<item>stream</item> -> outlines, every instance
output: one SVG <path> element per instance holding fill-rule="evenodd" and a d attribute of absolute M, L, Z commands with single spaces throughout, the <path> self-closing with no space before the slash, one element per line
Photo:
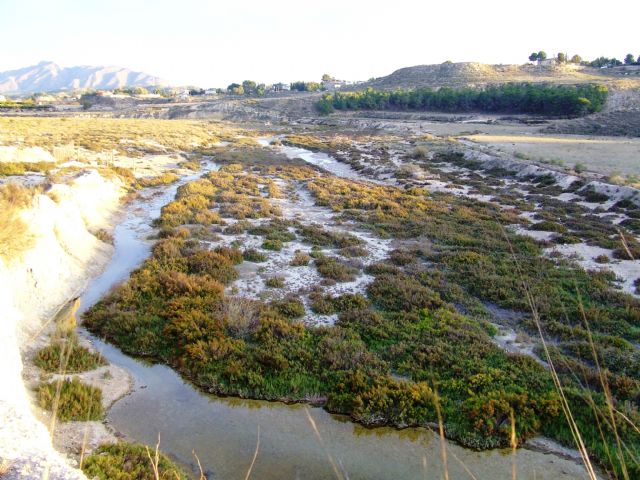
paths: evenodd
<path fill-rule="evenodd" d="M 330 414 L 320 408 L 271 402 L 218 397 L 202 393 L 165 365 L 154 365 L 132 358 L 81 329 L 80 334 L 90 339 L 98 350 L 112 363 L 125 369 L 132 375 L 134 383 L 131 393 L 115 403 L 107 414 L 107 422 L 128 440 L 155 445 L 160 434 L 162 450 L 181 464 L 195 471 L 195 450 L 208 479 L 244 479 L 257 451 L 250 478 L 263 480 L 336 478 L 356 480 L 441 479 L 446 467 L 450 478 L 511 479 L 515 467 L 518 479 L 573 479 L 587 477 L 582 466 L 558 456 L 520 448 L 514 456 L 510 450 L 477 452 L 440 439 L 438 435 L 426 428 L 410 428 L 400 430 L 389 428 L 368 429 L 350 422 L 348 418 Z M 124 219 L 113 231 L 115 252 L 104 273 L 91 282 L 81 298 L 80 313 L 90 307 L 113 287 L 124 280 L 149 255 L 152 243 L 148 238 L 153 232 L 150 221 L 159 215 L 161 207 L 173 199 L 178 186 L 200 176 L 200 171 L 171 186 L 146 190 L 128 206 Z M 297 149 L 296 156 L 336 174 L 351 168 L 326 155 Z M 443 462 L 443 447 L 448 461 Z M 218 168 L 210 163 L 208 169 Z"/>

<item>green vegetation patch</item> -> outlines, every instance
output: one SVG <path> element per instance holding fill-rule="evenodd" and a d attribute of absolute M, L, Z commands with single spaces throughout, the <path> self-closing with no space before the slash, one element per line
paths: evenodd
<path fill-rule="evenodd" d="M 51 383 L 41 383 L 37 388 L 36 393 L 39 405 L 55 414 L 60 421 L 80 421 L 101 420 L 103 416 L 102 399 L 102 394 L 101 390 L 95 387 L 85 384 L 75 377 L 71 379 L 67 379 Z"/>
<path fill-rule="evenodd" d="M 475 449 L 510 445 L 513 418 L 518 443 L 543 432 L 567 444 L 571 444 L 559 397 L 548 370 L 531 357 L 508 354 L 492 342 L 491 318 L 482 301 L 513 310 L 520 327 L 535 333 L 528 297 L 535 303 L 545 335 L 557 342 L 557 368 L 564 385 L 576 392 L 568 398 L 591 454 L 599 461 L 620 473 L 620 465 L 610 465 L 606 451 L 622 456 L 632 468 L 637 440 L 632 428 L 618 428 L 625 447 L 621 452 L 609 429 L 593 351 L 605 369 L 614 405 L 635 425 L 640 424 L 637 412 L 639 362 L 633 350 L 640 339 L 640 301 L 612 289 L 613 276 L 606 272 L 586 272 L 570 262 L 546 257 L 535 240 L 511 233 L 506 226 L 522 222 L 517 212 L 457 197 L 356 182 L 317 174 L 299 166 L 266 164 L 260 167 L 279 178 L 305 180 L 318 205 L 327 206 L 344 218 L 387 238 L 421 240 L 429 249 L 399 249 L 390 253 L 389 260 L 368 266 L 366 271 L 375 277 L 364 295 L 330 297 L 318 292 L 311 295 L 312 309 L 320 314 L 340 313 L 334 327 L 310 327 L 296 320 L 306 312 L 299 298 L 287 298 L 269 303 L 225 298 L 223 284 L 233 281 L 233 260 L 222 252 L 210 252 L 193 240 L 173 237 L 160 240 L 149 259 L 126 282 L 84 314 L 86 327 L 131 353 L 169 363 L 207 392 L 290 402 L 322 397 L 326 408 L 367 425 L 422 425 L 437 422 L 439 408 L 447 436 Z M 258 184 L 266 184 L 245 158 L 243 165 L 231 165 L 218 176 L 204 176 L 215 189 L 200 194 L 217 203 L 232 204 L 239 198 L 253 198 Z M 320 247 L 352 248 L 318 228 L 297 228 L 297 234 L 315 246 L 310 252 L 321 275 L 332 281 L 352 279 L 353 267 L 321 252 Z M 271 224 L 262 234 L 283 243 L 284 225 Z M 255 204 L 256 210 L 236 210 L 241 214 L 269 215 L 271 205 Z M 583 403 L 591 397 L 594 416 L 588 416 Z M 602 436 L 593 429 L 596 417 L 607 432 Z M 555 214 L 542 220 L 556 222 Z M 594 238 L 605 237 L 594 228 Z"/>
<path fill-rule="evenodd" d="M 446 86 L 435 90 L 428 88 L 420 88 L 412 90 L 381 91 L 370 88 L 356 92 L 343 92 L 327 93 L 316 104 L 317 111 L 326 114 L 336 110 L 403 110 L 457 112 L 471 112 L 476 111 L 502 113 L 522 113 L 553 116 L 579 116 L 599 112 L 604 106 L 608 93 L 608 87 L 598 84 L 560 85 L 525 83 L 509 83 L 481 88 L 470 88 L 454 89 Z"/>
<path fill-rule="evenodd" d="M 101 480 L 157 480 L 150 458 L 155 460 L 155 448 L 122 442 L 117 444 L 100 446 L 90 455 L 85 458 L 82 464 L 82 470 L 88 478 L 97 478 Z M 164 479 L 187 480 L 189 476 L 163 454 L 159 452 L 157 465 L 159 478 Z"/>
<path fill-rule="evenodd" d="M 49 345 L 39 350 L 34 357 L 34 364 L 38 367 L 45 371 L 53 373 L 77 373 L 95 369 L 99 367 L 107 364 L 106 360 L 100 355 L 78 344 L 77 336 L 74 335 L 60 340 L 55 340 Z"/>

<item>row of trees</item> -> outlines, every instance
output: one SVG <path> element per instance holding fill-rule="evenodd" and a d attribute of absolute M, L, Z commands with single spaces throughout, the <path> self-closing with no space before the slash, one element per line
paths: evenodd
<path fill-rule="evenodd" d="M 260 96 L 264 95 L 267 90 L 267 86 L 263 83 L 259 84 L 257 82 L 250 80 L 246 80 L 241 83 L 243 84 L 233 83 L 227 87 L 227 92 L 230 93 L 240 95 L 255 95 Z M 290 84 L 291 91 L 310 92 L 318 91 L 323 89 L 322 83 L 316 82 L 295 81 Z M 328 74 L 324 74 L 322 77 L 322 81 L 326 81 L 334 79 Z"/>
<path fill-rule="evenodd" d="M 303 91 L 312 92 L 322 89 L 322 85 L 317 82 L 311 82 L 298 81 L 291 83 L 291 90 L 296 91 L 305 92 Z"/>
<path fill-rule="evenodd" d="M 337 92 L 333 94 L 325 94 L 316 105 L 319 112 L 325 114 L 330 113 L 334 110 L 428 110 L 450 112 L 467 112 L 476 111 L 502 113 L 523 113 L 553 116 L 578 116 L 600 111 L 604 105 L 608 91 L 607 86 L 594 84 L 582 85 L 554 85 L 523 83 L 513 83 L 478 89 L 467 88 L 455 90 L 446 86 L 436 90 L 425 88 L 412 90 L 378 91 L 371 88 L 358 92 Z"/>
<path fill-rule="evenodd" d="M 241 83 L 243 84 L 234 83 L 230 84 L 227 88 L 227 92 L 239 95 L 256 95 L 260 96 L 264 95 L 266 91 L 266 87 L 264 83 L 259 84 L 252 80 L 246 80 Z"/>
<path fill-rule="evenodd" d="M 624 61 L 621 61 L 616 58 L 600 57 L 592 61 L 583 61 L 582 56 L 575 54 L 570 59 L 566 53 L 559 53 L 553 58 L 559 63 L 567 63 L 580 64 L 597 68 L 606 67 L 611 67 L 623 65 L 640 65 L 640 56 L 636 57 L 630 53 L 625 56 Z M 543 61 L 548 58 L 547 53 L 543 51 L 534 52 L 527 58 L 531 61 Z"/>

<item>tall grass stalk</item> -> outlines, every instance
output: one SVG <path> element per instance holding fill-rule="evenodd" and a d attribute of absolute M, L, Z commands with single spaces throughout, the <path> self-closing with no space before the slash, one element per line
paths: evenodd
<path fill-rule="evenodd" d="M 245 480 L 249 480 L 250 477 L 257 458 L 258 456 L 260 445 L 260 427 L 258 424 L 256 446 L 252 460 L 248 470 L 245 477 Z"/>
<path fill-rule="evenodd" d="M 580 455 L 590 480 L 597 480 L 596 474 L 578 426 L 573 415 L 558 374 L 554 364 L 546 341 L 543 332 L 540 317 L 535 300 L 527 283 L 524 279 L 520 265 L 516 256 L 509 238 L 503 227 L 502 232 L 507 242 L 516 267 L 516 271 L 519 273 L 525 297 L 531 311 L 534 323 L 538 332 L 552 379 L 555 387 L 560 397 L 560 401 L 563 413 L 568 423 L 572 437 Z"/>

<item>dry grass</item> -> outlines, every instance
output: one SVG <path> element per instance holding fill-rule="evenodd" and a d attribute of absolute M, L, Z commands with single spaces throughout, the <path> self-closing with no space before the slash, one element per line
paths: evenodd
<path fill-rule="evenodd" d="M 256 329 L 259 323 L 260 307 L 260 302 L 254 301 L 247 298 L 239 297 L 226 297 L 223 306 L 223 310 L 228 328 L 237 336 L 242 337 L 246 336 Z"/>
<path fill-rule="evenodd" d="M 30 206 L 36 190 L 15 184 L 8 184 L 0 187 L 0 258 L 8 260 L 14 258 L 27 249 L 32 245 L 33 239 L 29 232 L 29 228 L 20 217 L 20 212 Z"/>
<path fill-rule="evenodd" d="M 106 152 L 115 151 L 132 156 L 145 153 L 164 153 L 168 151 L 192 151 L 198 148 L 207 148 L 213 146 L 222 138 L 232 138 L 238 131 L 222 124 L 202 121 L 180 120 L 86 118 L 11 117 L 0 118 L 0 144 L 23 146 L 38 146 L 53 152 L 56 158 L 68 159 L 75 155 L 77 148 L 98 152 Z"/>
<path fill-rule="evenodd" d="M 0 460 L 0 476 L 3 476 L 9 473 L 12 464 L 10 460 L 4 459 L 3 458 L 1 462 Z"/>
<path fill-rule="evenodd" d="M 529 134 L 505 133 L 494 133 L 466 136 L 467 139 L 502 150 L 519 158 L 532 159 L 545 163 L 562 161 L 569 167 L 581 162 L 588 170 L 607 175 L 614 174 L 631 175 L 640 173 L 640 168 L 637 163 L 640 140 L 621 137 L 595 137 L 560 135 L 547 135 L 533 131 Z"/>

